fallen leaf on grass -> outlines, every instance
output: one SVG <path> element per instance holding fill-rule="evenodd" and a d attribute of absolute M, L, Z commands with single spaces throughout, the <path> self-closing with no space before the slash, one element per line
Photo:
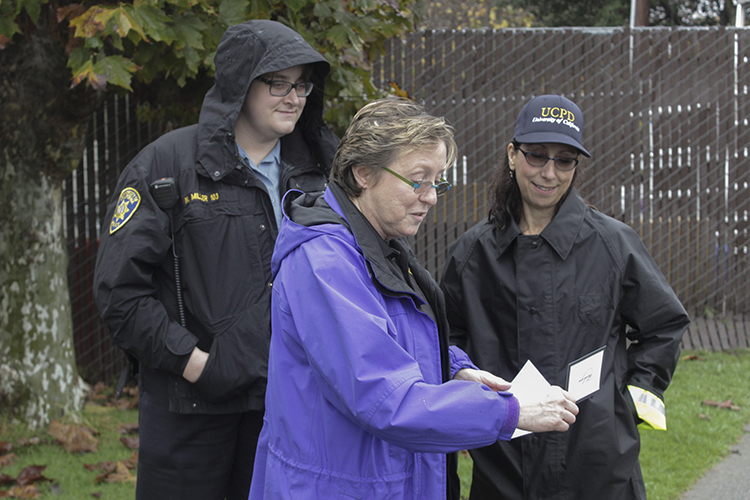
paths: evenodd
<path fill-rule="evenodd" d="M 0 497 L 6 498 L 27 499 L 37 499 L 41 497 L 41 494 L 38 489 L 35 485 L 28 485 L 26 486 L 12 486 L 9 490 L 5 491 L 0 491 Z"/>
<path fill-rule="evenodd" d="M 13 483 L 15 482 L 15 478 L 6 474 L 0 474 L 0 486 L 8 485 Z"/>
<path fill-rule="evenodd" d="M 15 444 L 8 442 L 0 442 L 0 455 L 0 465 L 0 469 L 7 465 L 8 465 L 18 458 L 16 455 L 9 452 L 20 447 L 24 447 L 40 443 L 39 438 L 22 438 Z"/>
<path fill-rule="evenodd" d="M 138 404 L 139 402 L 137 397 L 133 399 L 126 398 L 122 398 L 111 403 L 107 403 L 106 406 L 114 406 L 122 411 L 131 410 L 138 408 Z"/>
<path fill-rule="evenodd" d="M 6 491 L 0 491 L 0 497 L 10 498 L 31 499 L 41 498 L 41 494 L 34 483 L 41 481 L 52 481 L 45 477 L 42 473 L 46 466 L 31 465 L 22 470 L 17 479 L 7 476 L 3 474 L 3 481 L 11 480 L 10 482 L 16 481 L 16 485 L 12 486 Z M 6 481 L 2 484 L 8 484 Z"/>
<path fill-rule="evenodd" d="M 126 465 L 121 462 L 117 462 L 116 467 L 116 471 L 108 476 L 106 479 L 106 482 L 112 483 L 135 482 L 137 478 L 133 475 L 132 475 Z"/>
<path fill-rule="evenodd" d="M 96 395 L 101 393 L 109 387 L 104 383 L 105 382 L 99 381 L 92 387 L 89 394 L 92 395 Z"/>
<path fill-rule="evenodd" d="M 100 381 L 96 383 L 93 387 L 92 386 L 86 396 L 86 400 L 97 405 L 105 405 L 110 398 L 104 391 L 108 390 L 109 386 Z"/>
<path fill-rule="evenodd" d="M 139 424 L 135 422 L 131 423 L 118 423 L 117 428 L 118 433 L 123 434 L 139 434 Z"/>
<path fill-rule="evenodd" d="M 23 447 L 40 444 L 41 441 L 39 437 L 34 437 L 30 438 L 21 438 L 17 443 L 17 445 Z"/>
<path fill-rule="evenodd" d="M 97 452 L 99 440 L 93 436 L 95 432 L 91 429 L 73 424 L 64 424 L 53 420 L 49 425 L 47 430 L 69 453 Z"/>
<path fill-rule="evenodd" d="M 114 461 L 104 461 L 97 464 L 93 464 L 83 463 L 83 467 L 90 471 L 96 471 L 98 470 L 103 471 L 95 477 L 94 483 L 97 484 L 105 480 L 109 474 L 116 470 L 116 465 Z"/>
<path fill-rule="evenodd" d="M 126 395 L 134 398 L 138 398 L 139 393 L 138 391 L 138 387 L 136 386 L 128 386 L 130 387 L 125 387 L 123 390 L 123 395 Z"/>
<path fill-rule="evenodd" d="M 121 411 L 137 409 L 139 405 L 139 395 L 137 387 L 125 387 L 122 393 L 122 397 L 118 400 L 112 399 L 105 404 L 105 406 L 119 408 Z"/>
<path fill-rule="evenodd" d="M 137 467 L 137 453 L 133 453 L 130 458 L 118 462 L 110 461 L 104 461 L 97 464 L 90 464 L 84 463 L 83 465 L 87 470 L 94 471 L 103 471 L 94 479 L 95 485 L 103 481 L 110 482 L 118 482 L 131 481 L 130 476 L 134 482 L 136 477 L 129 473 L 127 475 L 122 473 L 123 470 L 134 469 Z"/>
<path fill-rule="evenodd" d="M 680 361 L 686 361 L 688 360 L 693 361 L 691 360 L 700 361 L 705 361 L 705 358 L 699 356 L 694 354 L 687 354 L 689 355 L 685 355 L 680 358 Z"/>
<path fill-rule="evenodd" d="M 137 468 L 138 458 L 138 453 L 137 451 L 133 453 L 129 459 L 122 460 L 122 463 L 126 465 L 129 469 L 133 470 Z"/>
<path fill-rule="evenodd" d="M 139 437 L 135 437 L 121 436 L 120 441 L 127 447 L 132 450 L 133 449 L 138 449 L 139 447 Z"/>
<path fill-rule="evenodd" d="M 115 395 L 113 390 L 102 382 L 99 382 L 92 387 L 87 396 L 87 401 L 95 406 L 106 407 L 116 407 L 122 410 L 128 410 L 138 408 L 138 390 L 137 386 L 124 387 L 122 394 L 122 398 L 118 400 L 115 399 Z"/>
<path fill-rule="evenodd" d="M 15 454 L 13 453 L 9 453 L 4 455 L 0 456 L 0 469 L 14 462 L 19 457 Z"/>
<path fill-rule="evenodd" d="M 707 399 L 702 402 L 704 405 L 733 410 L 737 411 L 741 410 L 739 406 L 734 405 L 732 400 L 726 400 L 722 402 L 719 402 L 712 400 Z"/>
<path fill-rule="evenodd" d="M 34 465 L 30 465 L 23 469 L 19 475 L 16 481 L 19 486 L 24 486 L 32 484 L 39 481 L 52 481 L 45 477 L 42 473 L 47 466 Z"/>
<path fill-rule="evenodd" d="M 703 414 L 698 414 L 698 417 L 701 419 L 709 421 L 712 419 L 707 415 Z"/>

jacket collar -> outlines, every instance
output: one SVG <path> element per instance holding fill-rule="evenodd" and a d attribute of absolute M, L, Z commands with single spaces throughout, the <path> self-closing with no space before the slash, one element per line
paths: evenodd
<path fill-rule="evenodd" d="M 563 260 L 569 255 L 583 223 L 586 211 L 586 205 L 578 192 L 575 188 L 571 188 L 557 214 L 542 232 L 540 236 L 554 249 Z M 513 219 L 509 227 L 499 232 L 497 239 L 497 253 L 498 257 L 503 254 L 518 236 L 523 233 Z"/>
<path fill-rule="evenodd" d="M 407 294 L 414 297 L 423 303 L 423 299 L 414 293 L 404 279 L 393 272 L 387 262 L 385 257 L 394 254 L 401 254 L 401 258 L 408 258 L 410 248 L 403 238 L 392 239 L 390 244 L 384 241 L 364 215 L 360 212 L 338 184 L 333 182 L 329 184 L 326 198 L 329 192 L 336 201 L 328 199 L 329 204 L 335 211 L 337 205 L 346 220 L 355 239 L 370 267 L 373 274 L 373 281 L 392 295 L 400 295 Z"/>

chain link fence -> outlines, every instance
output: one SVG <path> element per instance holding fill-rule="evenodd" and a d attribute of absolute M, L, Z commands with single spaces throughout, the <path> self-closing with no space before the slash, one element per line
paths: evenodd
<path fill-rule="evenodd" d="M 445 116 L 456 129 L 460 157 L 449 175 L 455 187 L 438 203 L 412 243 L 418 256 L 435 277 L 439 277 L 448 247 L 467 229 L 488 215 L 490 177 L 503 159 L 520 109 L 532 96 L 549 93 L 563 94 L 577 103 L 585 115 L 584 143 L 593 156 L 582 163 L 583 178 L 578 187 L 585 199 L 601 211 L 631 225 L 637 231 L 694 319 L 686 346 L 713 348 L 748 347 L 744 324 L 750 308 L 748 293 L 748 137 L 750 29 L 713 28 L 563 28 L 421 31 L 389 42 L 386 53 L 372 66 L 376 84 L 385 90 L 395 84 L 435 114 Z M 125 100 L 111 102 L 94 120 L 84 163 L 66 183 L 71 287 L 78 360 L 84 374 L 91 380 L 108 380 L 122 367 L 122 355 L 113 347 L 91 301 L 91 278 L 101 220 L 120 170 L 154 135 L 156 127 L 136 123 Z"/>

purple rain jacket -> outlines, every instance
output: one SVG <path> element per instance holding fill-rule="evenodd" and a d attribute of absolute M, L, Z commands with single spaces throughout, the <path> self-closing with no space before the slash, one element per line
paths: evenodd
<path fill-rule="evenodd" d="M 324 194 L 308 195 L 290 192 L 283 203 L 285 216 L 273 255 L 272 330 L 265 420 L 257 451 L 249 499 L 347 499 L 415 499 L 440 500 L 458 493 L 448 485 L 450 453 L 509 439 L 518 422 L 518 401 L 508 393 L 498 393 L 481 384 L 450 379 L 460 368 L 475 368 L 464 352 L 447 344 L 447 325 L 441 293 L 435 281 L 417 262 L 406 241 L 392 240 L 389 246 L 408 259 L 408 276 L 420 285 L 413 288 L 388 263 L 376 232 L 337 185 L 331 183 Z"/>

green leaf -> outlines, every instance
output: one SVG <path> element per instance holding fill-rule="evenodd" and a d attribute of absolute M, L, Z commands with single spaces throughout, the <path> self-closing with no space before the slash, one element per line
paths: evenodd
<path fill-rule="evenodd" d="M 334 6 L 329 2 L 319 2 L 321 3 L 316 3 L 313 9 L 313 14 L 318 18 L 327 19 L 333 16 Z"/>
<path fill-rule="evenodd" d="M 138 79 L 147 83 L 151 82 L 159 73 L 164 70 L 164 66 L 162 56 L 162 51 L 165 50 L 165 44 L 158 42 L 157 43 L 145 44 L 143 43 L 138 45 L 132 59 L 140 68 L 137 73 Z"/>
<path fill-rule="evenodd" d="M 186 66 L 189 71 L 189 76 L 194 76 L 198 71 L 201 60 L 200 56 L 196 50 L 189 46 L 179 52 L 185 62 Z"/>
<path fill-rule="evenodd" d="M 293 11 L 299 11 L 303 9 L 303 7 L 305 7 L 308 2 L 305 0 L 287 0 L 285 3 L 286 6 Z"/>
<path fill-rule="evenodd" d="M 246 11 L 248 3 L 246 0 L 221 0 L 219 7 L 219 17 L 224 25 L 229 26 L 241 23 L 245 20 Z"/>
<path fill-rule="evenodd" d="M 350 33 L 348 28 L 344 25 L 339 24 L 332 27 L 324 33 L 324 37 L 328 40 L 333 43 L 338 47 L 342 47 L 347 45 L 349 40 Z"/>
<path fill-rule="evenodd" d="M 96 90 L 103 90 L 106 85 L 106 81 L 94 73 L 93 68 L 93 63 L 91 59 L 84 61 L 83 65 L 73 71 L 73 76 L 71 88 L 79 84 L 84 81 L 88 81 Z"/>
<path fill-rule="evenodd" d="M 74 72 L 76 71 L 86 63 L 84 62 L 91 60 L 93 55 L 93 51 L 82 47 L 80 47 L 73 50 L 70 54 L 68 58 L 67 67 L 71 68 Z"/>
<path fill-rule="evenodd" d="M 18 13 L 15 8 L 15 5 L 10 3 L 6 1 L 4 3 L 0 0 L 0 18 L 7 17 L 11 17 L 11 18 L 15 17 Z"/>
<path fill-rule="evenodd" d="M 379 2 L 375 0 L 352 0 L 351 3 L 352 8 L 361 12 L 366 12 L 374 9 L 378 7 Z"/>
<path fill-rule="evenodd" d="M 69 20 L 70 26 L 75 28 L 75 36 L 84 39 L 97 35 L 98 33 L 106 30 L 110 17 L 115 13 L 115 9 L 111 9 L 100 6 L 93 6 L 81 15 Z"/>
<path fill-rule="evenodd" d="M 22 9 L 25 9 L 27 13 L 34 23 L 38 21 L 41 9 L 41 4 L 46 4 L 49 0 L 16 0 L 16 10 L 17 14 L 21 12 Z"/>
<path fill-rule="evenodd" d="M 125 5 L 123 7 L 129 14 L 135 23 L 139 25 L 148 38 L 157 41 L 163 41 L 167 43 L 172 43 L 174 39 L 174 32 L 171 26 L 172 20 L 163 12 L 152 5 L 144 4 L 134 5 L 133 6 Z"/>
<path fill-rule="evenodd" d="M 93 68 L 93 72 L 98 75 L 102 75 L 107 82 L 126 89 L 132 91 L 130 84 L 132 77 L 132 73 L 136 72 L 137 66 L 131 61 L 121 56 L 108 56 L 98 61 Z"/>
<path fill-rule="evenodd" d="M 16 34 L 21 33 L 20 29 L 14 20 L 14 16 L 0 17 L 0 36 L 4 36 L 10 39 Z M 1 39 L 0 43 L 2 43 Z"/>
<path fill-rule="evenodd" d="M 185 15 L 175 22 L 174 26 L 175 38 L 175 47 L 180 50 L 187 46 L 199 49 L 203 49 L 202 31 L 207 29 L 206 25 L 200 21 L 196 15 Z"/>
<path fill-rule="evenodd" d="M 98 36 L 92 36 L 87 38 L 86 38 L 84 42 L 84 47 L 91 49 L 101 49 L 104 45 L 100 37 Z"/>
<path fill-rule="evenodd" d="M 136 22 L 133 17 L 129 14 L 128 9 L 121 7 L 114 10 L 113 15 L 109 18 L 108 28 L 115 33 L 121 38 L 126 38 L 131 31 L 135 31 L 143 39 L 147 38 L 140 23 Z"/>

